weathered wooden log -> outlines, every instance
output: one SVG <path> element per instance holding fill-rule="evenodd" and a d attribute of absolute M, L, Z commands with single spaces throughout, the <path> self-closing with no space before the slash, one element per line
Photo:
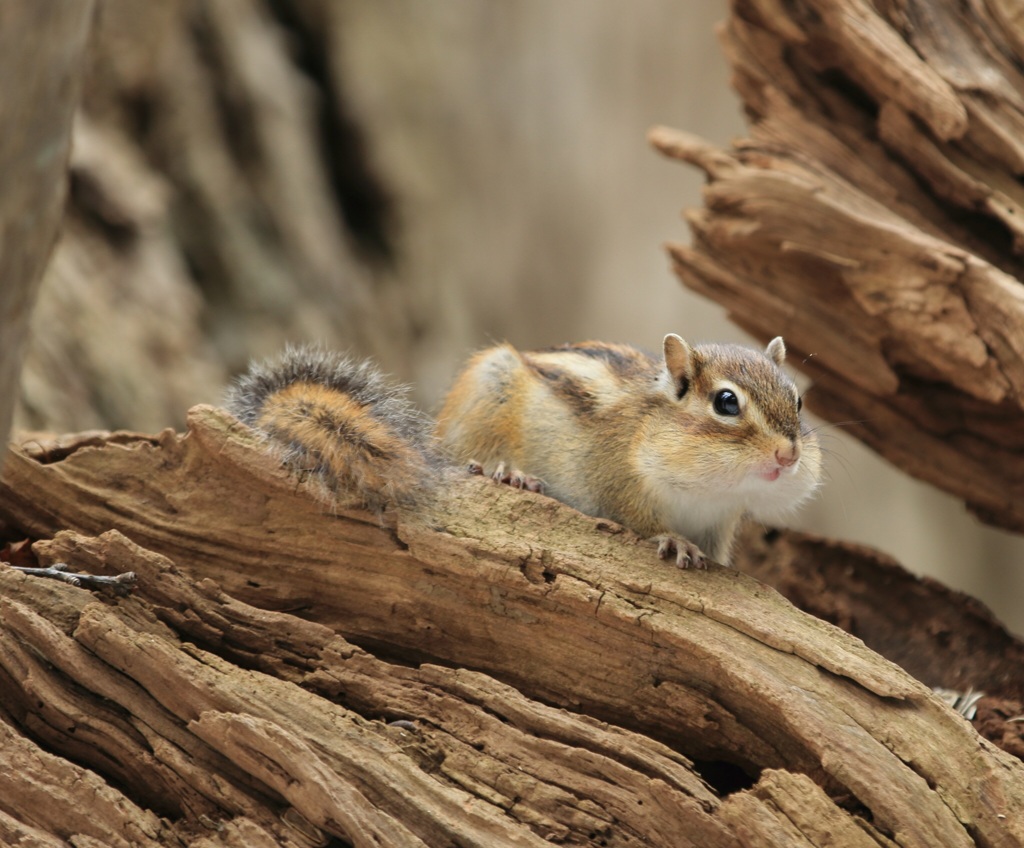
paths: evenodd
<path fill-rule="evenodd" d="M 166 817 L 248 817 L 270 832 L 284 833 L 266 796 L 291 804 L 307 822 L 359 844 L 374 837 L 384 844 L 541 844 L 544 838 L 616 833 L 610 844 L 643 844 L 642 836 L 666 841 L 693 810 L 712 809 L 717 799 L 683 758 L 648 738 L 527 700 L 515 690 L 479 673 L 426 665 L 414 670 L 381 662 L 324 627 L 285 614 L 260 611 L 225 596 L 209 581 L 198 586 L 180 575 L 164 557 L 141 549 L 113 530 L 96 539 L 64 534 L 41 546 L 41 556 L 74 562 L 84 568 L 131 568 L 140 578 L 139 596 L 112 613 L 80 590 L 61 593 L 28 578 L 5 574 L 6 670 L 29 668 L 36 682 L 31 695 L 46 699 L 46 713 L 32 717 L 30 704 L 4 704 L 51 748 L 74 751 L 77 758 L 129 787 L 142 804 Z M 645 809 L 653 780 L 661 782 L 660 802 Z M 41 616 L 58 616 L 62 631 L 43 621 Z"/>
<path fill-rule="evenodd" d="M 1024 764 L 983 740 L 923 685 L 839 629 L 796 609 L 769 588 L 736 570 L 680 571 L 656 559 L 654 547 L 613 524 L 582 515 L 550 499 L 454 474 L 426 511 L 372 516 L 347 504 L 327 503 L 312 486 L 276 465 L 251 432 L 217 409 L 196 407 L 188 435 L 89 437 L 13 451 L 0 486 L 0 515 L 6 525 L 43 539 L 66 527 L 78 533 L 35 545 L 44 564 L 59 560 L 86 571 L 137 572 L 135 597 L 97 604 L 80 588 L 3 572 L 5 662 L 0 712 L 29 739 L 88 767 L 125 793 L 126 821 L 153 809 L 180 832 L 223 820 L 281 838 L 281 811 L 359 846 L 390 837 L 399 844 L 533 844 L 551 838 L 574 844 L 779 845 L 798 838 L 808 845 L 1024 845 Z M 0 810 L 26 827 L 35 825 L 0 799 Z"/>
<path fill-rule="evenodd" d="M 806 401 L 812 410 L 836 422 L 906 471 L 961 497 L 985 522 L 1024 531 L 1024 262 L 1024 196 L 1018 178 L 1024 173 L 1022 56 L 1010 6 L 907 1 L 885 4 L 808 0 L 783 5 L 767 2 L 736 2 L 722 36 L 751 125 L 750 137 L 725 152 L 687 134 L 659 128 L 650 135 L 658 150 L 702 168 L 709 177 L 704 208 L 687 212 L 694 245 L 670 245 L 673 264 L 686 284 L 724 304 L 737 322 L 761 338 L 782 332 L 796 354 L 790 361 L 815 379 Z"/>

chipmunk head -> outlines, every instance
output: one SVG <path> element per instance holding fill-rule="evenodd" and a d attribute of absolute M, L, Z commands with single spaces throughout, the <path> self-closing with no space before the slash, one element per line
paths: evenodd
<path fill-rule="evenodd" d="M 690 345 L 677 335 L 669 334 L 664 340 L 665 390 L 670 397 L 672 425 L 658 439 L 667 450 L 666 463 L 671 468 L 673 453 L 693 466 L 685 471 L 691 481 L 685 484 L 680 474 L 680 485 L 708 492 L 708 496 L 737 497 L 753 516 L 770 521 L 795 507 L 816 489 L 820 471 L 820 452 L 816 438 L 801 420 L 801 400 L 795 383 L 782 369 L 786 352 L 782 337 L 773 338 L 763 352 L 737 345 Z M 675 430 L 676 445 L 667 445 Z"/>

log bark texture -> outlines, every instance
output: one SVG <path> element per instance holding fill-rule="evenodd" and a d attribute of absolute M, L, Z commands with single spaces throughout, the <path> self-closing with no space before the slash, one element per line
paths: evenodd
<path fill-rule="evenodd" d="M 652 143 L 666 154 L 702 168 L 709 179 L 703 208 L 686 213 L 694 244 L 669 246 L 674 265 L 686 284 L 724 304 L 737 322 L 762 339 L 781 332 L 796 354 L 790 361 L 815 379 L 806 401 L 815 413 L 838 423 L 904 470 L 960 497 L 985 522 L 1019 531 L 1024 530 L 1024 254 L 1024 79 L 1018 5 L 1011 3 L 952 4 L 912 0 L 874 4 L 860 0 L 804 0 L 783 4 L 768 0 L 736 0 L 721 34 L 751 126 L 749 138 L 724 151 L 686 133 L 660 128 L 651 131 Z"/>
<path fill-rule="evenodd" d="M 0 489 L 0 515 L 7 529 L 54 540 L 34 545 L 42 563 L 64 562 L 81 571 L 137 572 L 135 595 L 106 601 L 85 590 L 1 569 L 0 723 L 7 738 L 0 816 L 9 833 L 115 844 L 247 844 L 302 843 L 301 830 L 358 845 L 776 845 L 923 846 L 1024 845 L 1024 764 L 987 742 L 922 684 L 845 632 L 792 606 L 770 588 L 736 570 L 680 571 L 657 560 L 653 546 L 609 522 L 586 517 L 552 500 L 453 473 L 427 512 L 374 515 L 324 498 L 265 454 L 256 435 L 217 409 L 196 407 L 186 436 L 122 434 L 30 442 L 10 454 Z M 44 804 L 71 776 L 74 792 L 99 798 L 83 816 L 80 800 Z"/>

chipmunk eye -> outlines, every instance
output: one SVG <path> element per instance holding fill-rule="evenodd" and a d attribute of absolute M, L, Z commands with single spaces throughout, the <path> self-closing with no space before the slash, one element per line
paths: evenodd
<path fill-rule="evenodd" d="M 797 401 L 797 408 L 798 414 L 801 410 L 802 412 L 803 402 L 802 397 L 798 396 Z"/>
<path fill-rule="evenodd" d="M 737 395 L 733 392 L 726 389 L 721 389 L 715 395 L 713 401 L 713 405 L 715 412 L 721 415 L 732 416 L 737 416 L 740 412 L 740 404 Z"/>

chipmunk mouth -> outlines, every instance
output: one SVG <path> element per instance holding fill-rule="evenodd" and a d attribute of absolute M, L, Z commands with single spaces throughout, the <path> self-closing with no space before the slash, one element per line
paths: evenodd
<path fill-rule="evenodd" d="M 794 442 L 775 449 L 773 457 L 769 458 L 761 468 L 755 472 L 757 476 L 769 483 L 778 480 L 781 475 L 795 472 L 800 462 L 800 450 Z"/>

